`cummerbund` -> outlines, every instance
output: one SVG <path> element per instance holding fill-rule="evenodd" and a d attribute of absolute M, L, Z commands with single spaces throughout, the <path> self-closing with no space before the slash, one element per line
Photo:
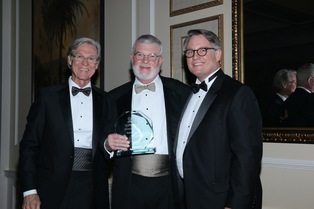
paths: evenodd
<path fill-rule="evenodd" d="M 158 177 L 162 176 L 169 175 L 169 156 L 167 155 L 153 154 L 149 154 L 147 155 L 136 155 L 132 156 L 132 173 L 135 174 L 142 176 L 149 177 Z"/>

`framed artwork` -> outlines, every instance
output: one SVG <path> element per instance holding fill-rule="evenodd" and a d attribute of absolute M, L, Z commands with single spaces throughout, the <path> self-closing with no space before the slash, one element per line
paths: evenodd
<path fill-rule="evenodd" d="M 171 77 L 179 80 L 185 83 L 190 84 L 195 81 L 195 77 L 191 74 L 187 68 L 185 58 L 183 54 L 183 43 L 186 37 L 188 31 L 192 29 L 204 29 L 209 30 L 215 33 L 219 38 L 222 44 L 222 49 L 223 47 L 223 15 L 222 14 L 214 16 L 187 22 L 178 24 L 170 26 L 171 44 Z M 221 64 L 223 70 L 223 57 L 222 55 Z"/>
<path fill-rule="evenodd" d="M 39 89 L 43 87 L 55 85 L 66 81 L 70 75 L 71 72 L 67 65 L 67 50 L 74 40 L 81 37 L 88 37 L 100 42 L 103 49 L 104 31 L 104 0 L 99 0 L 87 1 L 89 0 L 77 1 L 51 0 L 50 1 L 40 0 L 32 0 L 32 21 L 33 25 L 32 32 L 32 97 L 34 100 L 34 96 Z M 92 82 L 97 86 L 103 89 L 104 88 L 103 75 L 103 62 L 101 62 L 98 70 L 94 76 Z M 103 60 L 103 54 L 101 59 Z"/>
<path fill-rule="evenodd" d="M 190 12 L 203 9 L 206 8 L 218 5 L 223 4 L 223 0 L 192 0 L 194 1 L 188 0 L 170 0 L 170 16 L 174 16 Z"/>

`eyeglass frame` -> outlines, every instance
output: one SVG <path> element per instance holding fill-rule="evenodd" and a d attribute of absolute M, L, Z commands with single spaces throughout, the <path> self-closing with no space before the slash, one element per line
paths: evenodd
<path fill-rule="evenodd" d="M 139 52 L 134 52 L 133 55 L 134 55 L 136 60 L 142 60 L 146 57 L 148 57 L 148 60 L 153 62 L 157 60 L 158 58 L 162 56 L 163 55 L 156 55 L 155 53 L 151 53 L 147 55 L 143 54 L 145 53 Z M 138 58 L 139 54 L 140 55 L 144 56 L 142 58 Z M 155 56 L 155 57 L 152 61 L 151 56 Z"/>
<path fill-rule="evenodd" d="M 201 47 L 201 48 L 194 50 L 190 49 L 183 51 L 184 55 L 188 58 L 191 58 L 195 56 L 195 52 L 197 52 L 197 55 L 202 57 L 205 56 L 206 56 L 208 50 L 212 50 L 216 51 L 218 49 L 211 47 Z M 188 52 L 192 52 L 192 56 L 187 56 L 186 52 L 187 53 Z M 204 50 L 204 54 L 202 55 L 200 54 L 200 50 Z"/>
<path fill-rule="evenodd" d="M 95 64 L 99 62 L 99 58 L 93 57 L 89 56 L 91 57 L 85 57 L 82 55 L 70 55 L 74 58 L 73 59 L 82 63 L 82 61 L 83 63 L 86 59 L 87 63 L 91 64 Z"/>

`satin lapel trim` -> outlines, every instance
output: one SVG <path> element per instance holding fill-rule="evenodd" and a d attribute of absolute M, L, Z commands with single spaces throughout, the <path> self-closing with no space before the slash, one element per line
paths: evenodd
<path fill-rule="evenodd" d="M 130 91 L 127 92 L 119 97 L 119 99 L 117 99 L 117 115 L 118 113 L 117 117 L 121 116 L 118 114 L 121 114 L 126 111 L 131 111 L 132 105 L 131 106 L 132 102 L 132 85 Z"/>
<path fill-rule="evenodd" d="M 203 119 L 205 115 L 215 99 L 217 95 L 216 93 L 210 90 L 209 90 L 204 99 L 196 115 L 191 128 L 187 142 L 189 141 L 191 137 L 194 133 Z"/>
<path fill-rule="evenodd" d="M 103 112 L 102 105 L 104 101 L 103 102 L 101 96 L 96 90 L 95 92 L 92 88 L 93 104 L 93 121 L 92 140 L 92 157 L 94 157 L 98 143 L 96 139 L 95 132 L 96 130 L 96 133 L 100 134 L 99 131 L 104 131 L 100 125 L 102 122 L 104 118 L 101 117 L 105 117 L 105 114 Z"/>
<path fill-rule="evenodd" d="M 65 122 L 70 136 L 72 144 L 74 145 L 74 141 L 73 126 L 71 109 L 71 105 L 69 92 L 68 85 L 64 85 L 66 86 L 62 88 L 59 93 L 59 101 L 61 109 L 62 109 Z"/>
<path fill-rule="evenodd" d="M 187 142 L 187 144 L 196 130 L 200 124 L 204 117 L 207 112 L 215 99 L 217 95 L 216 91 L 217 92 L 221 89 L 224 79 L 225 74 L 224 74 L 222 70 L 220 69 L 218 72 L 217 77 L 206 95 L 196 115 L 191 128 Z"/>

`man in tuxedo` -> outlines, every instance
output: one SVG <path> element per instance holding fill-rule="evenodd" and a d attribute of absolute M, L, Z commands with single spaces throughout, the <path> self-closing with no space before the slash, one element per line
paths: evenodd
<path fill-rule="evenodd" d="M 286 126 L 287 121 L 287 113 L 286 109 L 284 105 L 284 101 L 295 91 L 297 84 L 296 71 L 291 69 L 282 69 L 278 71 L 277 71 L 274 77 L 273 82 L 274 94 L 271 98 L 270 102 L 263 114 L 263 126 L 270 127 L 279 127 Z"/>
<path fill-rule="evenodd" d="M 79 38 L 73 42 L 68 51 L 67 62 L 72 74 L 69 78 L 67 83 L 41 89 L 30 109 L 24 134 L 20 144 L 19 169 L 19 176 L 24 197 L 22 209 L 109 209 L 109 199 L 106 162 L 98 146 L 100 140 L 105 137 L 104 133 L 108 110 L 106 93 L 91 84 L 91 79 L 99 65 L 101 54 L 101 47 L 98 42 L 88 38 Z"/>
<path fill-rule="evenodd" d="M 228 209 L 238 209 L 261 208 L 261 185 L 259 175 L 262 152 L 262 122 L 258 103 L 253 93 L 248 87 L 224 74 L 219 64 L 222 52 L 221 44 L 218 38 L 212 31 L 202 30 L 190 30 L 184 42 L 184 52 L 189 70 L 197 77 L 196 82 L 193 86 L 193 94 L 187 102 L 183 111 L 175 143 L 176 161 L 179 177 L 178 182 L 181 188 L 180 192 L 185 208 L 190 209 Z"/>
<path fill-rule="evenodd" d="M 306 63 L 300 67 L 297 72 L 297 88 L 289 97 L 285 102 L 284 105 L 286 107 L 288 115 L 288 126 L 293 127 L 314 127 L 314 87 L 314 64 L 310 63 Z"/>
<path fill-rule="evenodd" d="M 173 151 L 173 144 L 179 117 L 184 104 L 191 91 L 189 87 L 181 82 L 173 79 L 164 77 L 159 75 L 161 65 L 163 61 L 162 52 L 162 43 L 153 35 L 148 34 L 138 37 L 133 46 L 131 55 L 131 59 L 135 80 L 127 83 L 109 92 L 108 98 L 111 109 L 112 125 L 116 121 L 121 114 L 127 111 L 139 111 L 151 119 L 152 123 L 154 137 L 147 147 L 156 148 L 155 154 L 148 154 L 128 156 L 113 156 L 114 161 L 112 193 L 112 209 L 175 209 L 178 202 L 175 202 L 171 178 L 172 169 L 170 161 L 174 160 Z M 113 151 L 122 150 L 126 151 L 130 145 L 127 136 L 122 133 L 118 132 L 112 127 L 107 138 L 104 143 L 104 152 L 107 158 L 115 152 Z"/>

